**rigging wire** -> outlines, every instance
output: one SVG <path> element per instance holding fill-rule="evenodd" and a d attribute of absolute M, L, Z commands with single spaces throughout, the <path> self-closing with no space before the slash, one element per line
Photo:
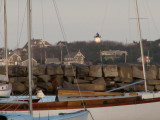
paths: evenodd
<path fill-rule="evenodd" d="M 149 29 L 148 24 L 146 26 L 146 23 L 148 23 L 148 19 L 147 11 L 144 3 L 144 0 L 140 1 L 142 2 L 142 7 L 140 8 L 143 8 L 144 12 L 143 15 L 147 17 L 143 17 L 142 19 L 147 20 L 147 22 L 144 22 L 143 21 L 144 26 L 143 24 L 143 29 L 147 30 L 147 26 Z M 149 30 L 148 28 L 148 34 L 147 31 L 143 31 L 143 34 L 145 34 L 150 35 Z M 148 38 L 148 36 L 145 37 Z M 141 11 L 142 11 L 143 10 L 141 10 Z M 143 37 L 144 37 L 145 36 L 143 36 Z"/>
<path fill-rule="evenodd" d="M 59 25 L 61 30 L 62 36 L 65 42 L 66 40 L 67 42 L 67 37 L 63 26 L 61 18 L 59 12 L 56 1 L 54 0 L 52 0 L 55 10 L 57 17 Z"/>
<path fill-rule="evenodd" d="M 2 12 L 2 3 L 3 5 L 2 1 L 3 0 L 1 0 L 0 11 L 0 15 Z M 3 19 L 1 18 L 0 18 L 1 21 Z"/>
<path fill-rule="evenodd" d="M 148 39 L 151 40 L 151 36 L 150 27 L 150 23 L 148 19 L 147 20 L 147 25 L 145 26 L 147 26 L 146 30 L 148 27 Z M 147 12 L 147 10 L 146 6 L 144 2 L 144 0 L 142 0 L 144 11 L 146 12 L 146 16 L 148 16 L 149 16 Z M 147 0 L 145 0 L 145 1 L 146 1 Z M 147 17 L 147 18 L 148 18 L 149 17 Z"/>
<path fill-rule="evenodd" d="M 0 31 L 0 35 L 3 43 L 4 45 L 4 37 L 2 33 Z M 3 5 L 2 1 L 3 0 L 1 0 L 0 11 L 0 16 L 2 13 L 2 3 Z M 0 21 L 2 21 L 2 17 L 1 16 Z"/>
<path fill-rule="evenodd" d="M 26 5 L 23 18 L 22 24 L 19 36 L 18 41 L 18 45 L 19 47 L 21 37 L 22 35 L 23 27 L 26 14 L 27 7 L 27 3 L 26 1 Z"/>
<path fill-rule="evenodd" d="M 154 21 L 152 13 L 150 8 L 149 5 L 148 1 L 146 1 L 147 8 L 151 17 L 151 19 L 153 22 L 154 28 L 155 26 L 155 31 L 156 31 L 158 36 L 160 37 L 160 33 L 158 28 L 157 27 L 156 22 Z"/>
<path fill-rule="evenodd" d="M 44 13 L 43 4 L 43 0 L 41 0 L 41 6 L 42 12 L 41 10 L 42 14 L 42 31 L 43 33 L 42 32 L 43 36 L 43 40 L 45 40 L 44 29 Z"/>
<path fill-rule="evenodd" d="M 128 27 L 129 31 L 128 29 L 129 34 L 128 32 L 129 37 L 128 35 L 130 41 L 131 39 L 131 31 L 130 18 L 129 20 L 130 16 L 130 0 L 128 0 Z M 125 42 L 128 43 L 128 41 Z"/>
<path fill-rule="evenodd" d="M 53 2 L 53 3 L 56 13 L 59 25 L 60 25 L 61 32 L 64 40 L 65 41 L 67 42 L 67 39 L 64 29 L 61 18 L 59 12 L 58 7 L 56 1 L 57 0 L 52 0 Z M 74 70 L 73 65 L 71 65 L 72 67 L 73 73 L 75 77 L 76 82 L 77 81 L 77 85 L 79 92 L 79 93 L 81 97 L 81 99 L 84 109 L 86 109 L 85 106 L 84 102 L 82 98 L 82 94 L 81 94 L 79 85 L 78 84 L 78 80 L 77 80 L 76 75 Z M 70 58 L 70 56 L 68 48 L 66 42 L 65 45 L 69 58 Z"/>
<path fill-rule="evenodd" d="M 44 13 L 43 4 L 43 0 L 41 0 L 41 6 L 42 12 L 41 10 L 42 16 L 42 29 L 43 41 L 45 41 L 45 37 L 44 30 L 45 29 L 44 26 Z M 45 60 L 44 61 L 46 60 L 46 49 L 43 51 L 45 52 L 44 57 Z M 41 53 L 41 65 L 42 63 L 42 51 Z M 44 45 L 46 44 L 44 43 L 43 43 Z"/>
<path fill-rule="evenodd" d="M 101 36 L 103 33 L 104 28 L 107 15 L 107 14 L 109 7 L 108 7 L 110 3 L 110 0 L 107 0 L 108 3 L 105 7 L 104 17 L 103 17 L 100 31 Z"/>
<path fill-rule="evenodd" d="M 19 30 L 19 0 L 18 0 L 18 4 L 17 11 L 18 15 L 17 13 L 17 49 L 19 46 L 18 47 L 18 42 Z"/>
<path fill-rule="evenodd" d="M 16 100 L 16 99 L 12 98 L 9 99 L 4 105 L 0 107 L 0 109 L 3 109 L 4 112 L 6 110 L 16 103 L 18 104 L 18 99 L 20 98 L 18 96 L 26 96 L 27 95 L 27 92 L 24 93 L 20 95 L 15 96 L 17 97 L 17 102 L 15 102 L 11 104 L 9 103 L 10 102 L 10 100 Z M 7 104 L 10 104 L 10 106 L 7 107 L 5 107 Z M 4 108 L 4 109 L 3 109 Z"/>
<path fill-rule="evenodd" d="M 53 2 L 53 3 L 56 13 L 59 25 L 60 25 L 61 32 L 64 40 L 66 41 L 65 44 L 66 49 L 69 57 L 70 57 L 69 51 L 66 43 L 67 41 L 67 36 L 66 36 L 64 28 L 62 22 L 58 8 L 56 1 L 57 0 L 52 0 Z M 78 80 L 77 80 L 75 72 L 72 64 L 71 64 L 74 76 L 75 76 L 76 83 L 78 88 L 79 93 L 81 97 L 82 104 L 84 108 L 84 110 L 88 110 L 87 109 L 85 105 L 85 103 L 82 96 L 78 82 Z M 91 112 L 90 115 L 92 116 Z"/>

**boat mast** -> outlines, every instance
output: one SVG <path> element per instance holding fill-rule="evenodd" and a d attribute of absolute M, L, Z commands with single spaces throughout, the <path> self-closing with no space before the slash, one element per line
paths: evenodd
<path fill-rule="evenodd" d="M 6 9 L 6 0 L 4 0 L 4 30 L 5 44 L 5 58 L 6 64 L 5 62 L 6 75 L 8 81 L 8 55 L 7 42 L 7 22 Z"/>
<path fill-rule="evenodd" d="M 32 76 L 31 72 L 32 74 L 31 70 L 32 72 L 31 61 L 31 4 L 30 0 L 27 0 L 27 24 L 28 38 L 28 66 L 29 70 L 28 68 L 29 78 L 29 102 L 30 114 L 32 117 L 33 113 L 32 98 Z"/>
<path fill-rule="evenodd" d="M 147 83 L 146 78 L 146 73 L 145 69 L 144 60 L 143 47 L 142 42 L 141 29 L 140 23 L 139 14 L 138 7 L 137 0 L 135 0 L 136 14 L 137 18 L 137 22 L 139 37 L 140 46 L 141 52 L 141 57 L 142 61 L 143 73 L 144 80 L 145 88 L 145 92 L 147 92 L 147 84 L 146 81 Z"/>

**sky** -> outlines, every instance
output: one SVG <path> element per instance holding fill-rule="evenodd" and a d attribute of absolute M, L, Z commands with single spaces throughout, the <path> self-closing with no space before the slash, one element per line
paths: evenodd
<path fill-rule="evenodd" d="M 81 41 L 93 41 L 96 33 L 98 32 L 101 36 L 102 42 L 103 40 L 118 41 L 116 42 L 130 43 L 134 41 L 138 41 L 138 37 L 136 16 L 136 12 L 134 0 L 56 0 L 57 5 L 59 12 L 66 37 L 68 42 Z M 32 38 L 37 39 L 42 39 L 54 45 L 59 41 L 64 41 L 60 28 L 54 7 L 53 0 L 32 0 Z M 8 48 L 12 49 L 19 48 L 23 47 L 27 41 L 27 25 L 26 8 L 26 4 L 27 0 L 7 0 L 7 18 L 8 40 Z M 155 40 L 160 38 L 160 14 L 158 13 L 160 10 L 160 0 L 137 0 L 138 2 L 140 20 L 141 24 L 142 38 L 149 40 Z M 3 10 L 3 1 L 5 0 L 0 0 L 0 27 L 0 43 L 0 47 L 4 47 L 4 32 L 3 28 L 4 24 L 3 19 L 4 19 Z"/>

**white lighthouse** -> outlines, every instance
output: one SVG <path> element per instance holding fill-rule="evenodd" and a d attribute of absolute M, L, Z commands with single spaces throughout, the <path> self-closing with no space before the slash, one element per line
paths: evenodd
<path fill-rule="evenodd" d="M 97 34 L 96 32 L 96 36 L 94 36 L 94 39 L 96 43 L 100 43 L 101 41 L 101 37 L 98 32 Z"/>

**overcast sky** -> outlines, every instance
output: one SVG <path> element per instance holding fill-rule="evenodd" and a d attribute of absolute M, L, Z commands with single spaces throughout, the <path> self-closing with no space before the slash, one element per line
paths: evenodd
<path fill-rule="evenodd" d="M 137 27 L 135 11 L 135 7 L 134 0 L 56 0 L 61 18 L 67 38 L 67 41 L 71 42 L 72 41 L 83 41 L 81 40 L 89 41 L 93 40 L 94 35 L 98 32 L 102 36 L 102 40 L 112 40 L 121 42 L 125 43 L 127 42 L 138 41 L 137 31 Z M 54 45 L 56 43 L 61 40 L 63 40 L 62 36 L 53 4 L 53 0 L 32 0 L 32 30 L 33 38 L 38 39 L 43 39 Z M 26 22 L 27 18 L 26 17 L 26 0 L 7 0 L 7 10 L 8 32 L 8 44 L 9 48 L 14 49 L 18 46 L 22 48 L 27 41 Z M 160 38 L 160 15 L 159 13 L 160 9 L 159 4 L 160 6 L 160 0 L 138 0 L 139 9 L 141 21 L 142 37 L 149 40 L 155 40 Z M 0 0 L 0 27 L 0 36 L 0 47 L 4 47 L 3 32 L 3 0 Z"/>

